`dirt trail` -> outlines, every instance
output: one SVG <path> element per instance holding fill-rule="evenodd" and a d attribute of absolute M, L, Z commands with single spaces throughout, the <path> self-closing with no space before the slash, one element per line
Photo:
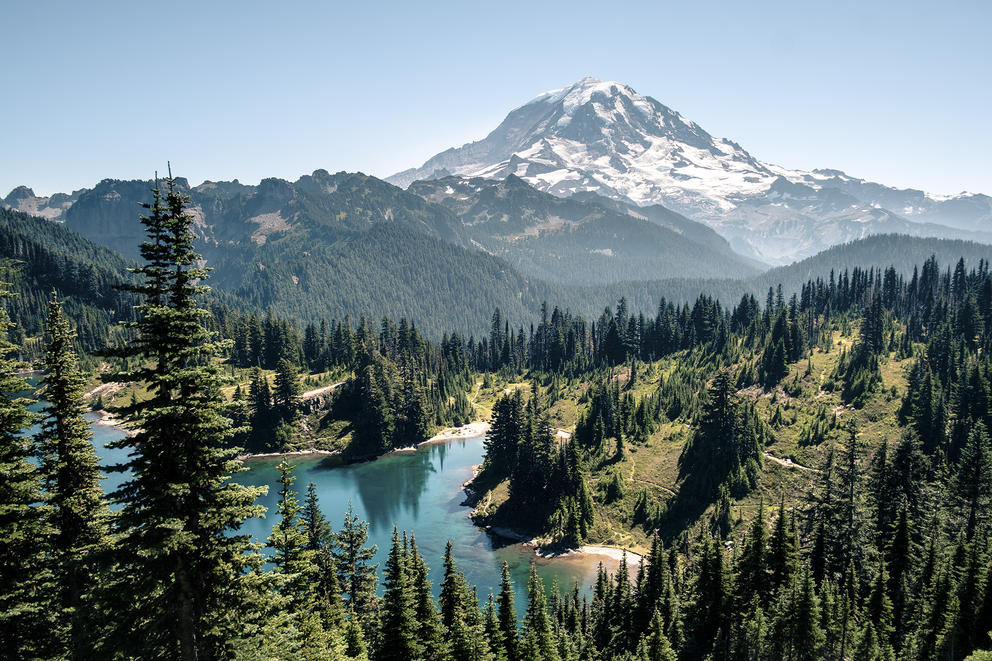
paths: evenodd
<path fill-rule="evenodd" d="M 100 385 L 85 393 L 83 398 L 90 399 L 100 396 L 108 398 L 112 398 L 115 394 L 124 388 L 126 384 L 119 382 L 108 382 Z"/>
<path fill-rule="evenodd" d="M 767 459 L 772 461 L 787 468 L 819 473 L 819 470 L 793 462 L 792 460 L 787 458 L 785 459 L 780 458 L 773 455 L 768 452 L 763 452 L 763 456 Z"/>
<path fill-rule="evenodd" d="M 335 389 L 344 384 L 343 381 L 304 392 L 300 396 L 300 400 L 305 400 L 312 399 Z"/>

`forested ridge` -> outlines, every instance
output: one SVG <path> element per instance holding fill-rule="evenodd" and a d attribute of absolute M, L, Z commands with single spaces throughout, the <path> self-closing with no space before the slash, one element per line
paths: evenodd
<path fill-rule="evenodd" d="M 499 181 L 449 179 L 420 183 L 408 192 L 362 173 L 330 173 L 320 170 L 292 182 L 272 178 L 252 187 L 235 182 L 206 182 L 194 188 L 179 178 L 176 185 L 190 195 L 197 249 L 215 270 L 211 281 L 215 295 L 227 306 L 309 323 L 334 317 L 407 318 L 433 341 L 454 330 L 466 336 L 486 331 L 492 310 L 498 307 L 514 326 L 529 323 L 545 300 L 592 319 L 605 302 L 625 297 L 632 311 L 652 313 L 661 297 L 679 303 L 692 303 L 701 294 L 736 302 L 744 292 L 762 296 L 767 287 L 782 284 L 788 296 L 810 278 L 828 277 L 830 270 L 894 266 L 902 273 L 934 254 L 942 261 L 992 259 L 990 246 L 969 242 L 894 236 L 870 236 L 789 266 L 753 275 L 762 266 L 738 255 L 711 229 L 659 206 L 636 208 L 588 194 L 566 201 L 536 190 L 514 177 Z M 49 224 L 48 234 L 74 232 L 133 259 L 143 231 L 134 214 L 139 202 L 146 200 L 149 182 L 104 180 L 79 196 L 64 214 L 64 224 Z M 81 327 L 80 340 L 94 333 Z"/>
<path fill-rule="evenodd" d="M 992 275 L 987 261 L 926 259 L 911 271 L 856 266 L 805 280 L 793 293 L 774 285 L 761 298 L 741 291 L 730 308 L 712 296 L 656 302 L 652 315 L 637 311 L 625 300 L 588 317 L 546 304 L 532 325 L 495 310 L 483 336 L 446 331 L 429 340 L 410 319 L 372 321 L 329 314 L 304 326 L 272 314 L 204 305 L 209 273 L 198 258 L 188 200 L 170 177 L 157 188 L 145 211 L 141 263 L 121 286 L 137 305 L 105 353 L 114 382 L 140 384 L 118 408 L 133 429 L 123 485 L 105 497 L 83 413 L 85 384 L 75 333 L 58 292 L 31 319 L 43 323 L 45 424 L 34 438 L 20 432 L 33 421 L 19 376 L 17 303 L 0 312 L 0 503 L 0 645 L 10 658 L 345 659 L 942 659 L 987 658 L 992 626 L 992 560 L 987 543 L 992 516 L 992 390 L 988 352 L 992 342 Z M 432 427 L 470 420 L 491 406 L 486 460 L 474 485 L 479 523 L 508 523 L 559 549 L 595 542 L 631 544 L 645 551 L 642 563 L 599 575 L 589 599 L 575 589 L 548 593 L 532 567 L 524 618 L 518 622 L 508 571 L 498 593 L 483 601 L 458 569 L 449 547 L 442 577 L 430 577 L 412 531 L 395 531 L 379 591 L 365 526 L 352 512 L 333 533 L 310 488 L 300 502 L 291 465 L 283 463 L 267 562 L 238 526 L 262 514 L 256 489 L 229 480 L 245 468 L 236 456 L 262 427 L 292 435 L 300 415 L 301 372 L 344 380 L 321 417 L 350 424 L 347 450 L 361 458 L 424 439 Z M 92 301 L 103 290 L 96 266 L 95 286 L 77 295 Z"/>

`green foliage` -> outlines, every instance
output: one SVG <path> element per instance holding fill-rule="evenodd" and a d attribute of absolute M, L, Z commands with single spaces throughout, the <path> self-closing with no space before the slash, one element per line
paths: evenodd
<path fill-rule="evenodd" d="M 83 417 L 83 379 L 73 347 L 74 334 L 64 316 L 61 301 L 54 293 L 49 306 L 48 334 L 50 339 L 46 348 L 44 396 L 49 403 L 43 411 L 43 425 L 36 439 L 41 460 L 40 469 L 48 496 L 45 510 L 51 535 L 49 552 L 56 592 L 53 609 L 55 648 L 70 658 L 83 658 L 95 647 L 105 614 L 99 607 L 97 590 L 107 579 L 107 557 L 112 547 L 110 515 L 101 486 L 97 458 L 90 440 L 89 424 Z"/>
<path fill-rule="evenodd" d="M 528 606 L 523 623 L 523 630 L 519 645 L 519 658 L 537 661 L 558 661 L 557 644 L 556 637 L 547 610 L 545 588 L 536 571 L 536 567 L 532 562 L 528 582 Z"/>
<path fill-rule="evenodd" d="M 111 497 L 121 506 L 117 521 L 122 533 L 116 591 L 128 603 L 115 623 L 115 639 L 121 648 L 185 659 L 222 655 L 252 603 L 247 574 L 251 545 L 246 536 L 227 534 L 247 518 L 262 514 L 254 502 L 261 490 L 232 483 L 229 476 L 244 469 L 226 443 L 231 433 L 229 420 L 222 415 L 221 378 L 217 368 L 208 361 L 223 349 L 202 325 L 209 313 L 198 304 L 207 270 L 197 265 L 199 257 L 193 249 L 192 218 L 185 210 L 186 201 L 169 178 L 164 207 L 157 187 L 144 222 L 148 239 L 140 248 L 145 263 L 133 271 L 144 280 L 128 289 L 143 297 L 136 321 L 131 324 L 136 338 L 121 350 L 121 357 L 137 359 L 138 368 L 113 378 L 146 383 L 151 396 L 126 412 L 138 430 L 116 446 L 132 448 L 129 460 L 119 468 L 130 472 L 128 478 Z"/>
<path fill-rule="evenodd" d="M 18 333 L 27 338 L 39 338 L 44 331 L 47 300 L 54 289 L 63 303 L 64 313 L 76 329 L 75 346 L 87 353 L 102 348 L 110 341 L 123 339 L 117 322 L 134 320 L 134 307 L 139 301 L 132 293 L 118 291 L 119 284 L 134 283 L 134 278 L 126 272 L 131 263 L 112 250 L 95 244 L 55 223 L 0 207 L 0 260 L 9 261 L 17 267 L 11 277 L 10 290 L 17 295 L 7 302 L 8 314 L 18 321 Z M 44 352 L 41 343 L 30 342 L 23 348 L 39 356 Z"/>
<path fill-rule="evenodd" d="M 7 339 L 13 327 L 5 310 L 0 309 L 0 641 L 6 654 L 14 658 L 29 658 L 42 655 L 49 641 L 48 635 L 50 611 L 49 597 L 53 578 L 44 561 L 46 525 L 44 510 L 36 506 L 41 499 L 41 477 L 30 459 L 32 452 L 30 439 L 21 435 L 21 430 L 31 424 L 35 418 L 25 407 L 30 401 L 20 395 L 26 388 L 26 383 L 16 372 L 22 365 L 11 357 L 18 348 Z M 11 294 L 5 285 L 0 291 L 0 296 L 7 297 Z"/>
<path fill-rule="evenodd" d="M 376 565 L 368 562 L 374 557 L 377 550 L 376 546 L 366 547 L 368 524 L 361 521 L 349 506 L 341 530 L 333 536 L 334 545 L 333 556 L 339 582 L 345 595 L 347 608 L 362 620 L 366 620 L 374 614 L 376 607 Z"/>
<path fill-rule="evenodd" d="M 398 530 L 394 527 L 390 552 L 385 565 L 385 590 L 380 607 L 382 636 L 377 649 L 376 659 L 387 661 L 413 661 L 423 658 L 424 648 L 418 637 L 418 628 L 415 596 L 409 569 L 410 561 L 405 544 L 401 545 Z"/>
<path fill-rule="evenodd" d="M 682 282 L 651 318 L 634 296 L 588 318 L 545 305 L 533 330 L 510 327 L 547 289 L 517 280 L 499 259 L 470 260 L 479 280 L 441 283 L 439 264 L 408 272 L 410 246 L 425 248 L 420 258 L 466 257 L 451 247 L 449 219 L 424 206 L 406 208 L 396 227 L 381 229 L 383 204 L 408 200 L 365 179 L 340 180 L 344 196 L 333 204 L 305 187 L 325 183 L 322 175 L 302 184 L 291 204 L 305 219 L 248 250 L 217 244 L 216 257 L 240 269 L 222 276 L 256 303 L 274 301 L 275 313 L 203 307 L 203 277 L 182 198 L 172 186 L 165 207 L 157 192 L 145 224 L 144 263 L 131 278 L 118 278 L 111 258 L 72 234 L 6 213 L 6 251 L 25 257 L 15 287 L 26 295 L 7 304 L 30 330 L 0 332 L 0 471 L 0 632 L 6 653 L 21 658 L 207 658 L 644 659 L 980 658 L 992 625 L 992 568 L 985 543 L 992 523 L 992 464 L 987 430 L 992 422 L 992 281 L 987 262 L 942 271 L 932 257 L 911 278 L 863 264 L 797 285 L 795 297 L 773 287 L 762 310 L 748 284 L 718 283 L 691 304 L 678 303 L 695 284 Z M 468 420 L 478 371 L 487 390 L 525 371 L 540 389 L 498 398 L 481 479 L 508 487 L 509 497 L 492 517 L 570 548 L 601 532 L 587 482 L 591 471 L 601 478 L 600 504 L 623 513 L 611 522 L 663 531 L 669 550 L 656 535 L 634 578 L 624 561 L 612 577 L 600 570 L 591 600 L 545 588 L 532 568 L 524 627 L 518 631 L 508 570 L 486 613 L 448 550 L 438 606 L 414 540 L 394 534 L 381 602 L 365 525 L 351 511 L 333 535 L 311 488 L 300 504 L 289 465 L 283 465 L 271 569 L 235 529 L 252 514 L 255 493 L 231 484 L 236 443 L 258 448 L 295 434 L 301 369 L 348 374 L 329 416 L 351 422 L 353 456 L 371 455 L 424 439 L 434 426 Z M 118 516 L 108 516 L 81 412 L 81 380 L 72 347 L 93 348 L 108 339 L 127 340 L 120 362 L 147 393 L 128 410 L 136 435 Z M 354 282 L 361 306 L 373 299 L 365 276 L 393 285 L 434 338 L 442 328 L 471 328 L 479 339 L 446 332 L 439 341 L 425 339 L 410 320 L 353 323 L 316 280 L 340 256 L 341 282 Z M 11 353 L 40 354 L 39 284 L 53 284 L 44 267 L 54 268 L 67 308 L 50 307 L 46 419 L 36 445 L 18 433 L 29 423 Z M 762 452 L 772 433 L 797 442 L 797 455 L 824 459 L 783 480 L 778 510 L 768 518 L 755 490 L 780 487 L 762 474 Z M 678 465 L 678 492 L 665 504 L 640 480 L 652 446 L 676 440 L 689 435 Z M 912 361 L 900 413 L 901 440 L 887 436 L 879 410 L 903 388 L 891 356 Z M 240 368 L 256 367 L 247 394 L 223 403 L 217 363 L 225 358 Z M 583 392 L 573 441 L 559 440 L 552 422 L 579 389 Z M 811 404 L 823 355 L 837 368 L 821 374 L 820 388 L 841 393 L 840 421 L 827 405 Z M 438 317 L 429 300 L 478 292 L 450 318 Z M 335 236 L 336 246 L 301 250 L 320 228 Z M 885 250 L 917 245 L 888 236 L 865 243 Z M 385 265 L 349 261 L 380 249 Z M 112 317 L 133 322 L 123 331 L 109 331 Z M 507 287 L 479 287 L 501 272 Z M 570 307 L 575 289 L 554 298 Z M 130 288 L 121 295 L 107 288 L 120 281 Z M 724 309 L 713 293 L 740 303 Z M 86 336 L 73 340 L 67 318 Z M 289 314 L 310 320 L 302 330 Z M 278 371 L 271 384 L 262 369 Z"/>
<path fill-rule="evenodd" d="M 741 497 L 756 485 L 762 460 L 762 449 L 767 432 L 763 422 L 757 417 L 753 406 L 737 401 L 732 392 L 727 374 L 722 372 L 716 375 L 708 391 L 707 402 L 695 433 L 686 445 L 679 460 L 679 472 L 682 483 L 679 493 L 679 501 L 673 513 L 682 516 L 712 499 L 721 486 L 726 486 L 732 496 Z"/>

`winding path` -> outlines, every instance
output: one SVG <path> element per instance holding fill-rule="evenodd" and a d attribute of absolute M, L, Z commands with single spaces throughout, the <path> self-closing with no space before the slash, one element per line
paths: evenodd
<path fill-rule="evenodd" d="M 820 471 L 814 468 L 802 465 L 795 462 L 788 458 L 784 459 L 777 457 L 766 451 L 762 453 L 765 458 L 771 461 L 787 468 L 819 473 Z"/>
<path fill-rule="evenodd" d="M 300 400 L 305 400 L 312 399 L 335 389 L 344 384 L 345 382 L 343 381 L 304 392 L 300 396 Z"/>

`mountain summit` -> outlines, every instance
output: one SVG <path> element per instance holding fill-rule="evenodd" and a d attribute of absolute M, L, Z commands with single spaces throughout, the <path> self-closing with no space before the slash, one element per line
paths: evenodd
<path fill-rule="evenodd" d="M 591 191 L 612 197 L 621 196 L 637 204 L 660 203 L 682 212 L 723 211 L 736 206 L 726 198 L 741 192 L 756 192 L 768 188 L 777 176 L 733 142 L 718 139 L 668 107 L 622 83 L 586 77 L 568 87 L 547 92 L 511 112 L 501 124 L 483 140 L 440 153 L 419 168 L 396 174 L 387 181 L 405 186 L 415 180 L 428 178 L 439 172 L 501 178 L 514 173 L 536 187 L 558 195 L 570 195 L 580 191 Z"/>
<path fill-rule="evenodd" d="M 501 179 L 514 174 L 539 189 L 565 198 L 586 190 L 639 205 L 660 204 L 708 224 L 726 236 L 738 250 L 773 263 L 786 263 L 839 243 L 883 232 L 992 241 L 992 197 L 964 194 L 951 198 L 930 196 L 919 190 L 899 190 L 854 178 L 836 170 L 795 171 L 760 161 L 731 140 L 716 138 L 672 109 L 622 83 L 586 77 L 565 88 L 545 92 L 509 113 L 500 125 L 484 139 L 444 151 L 417 168 L 400 172 L 386 180 L 405 187 L 417 180 L 453 175 Z"/>

